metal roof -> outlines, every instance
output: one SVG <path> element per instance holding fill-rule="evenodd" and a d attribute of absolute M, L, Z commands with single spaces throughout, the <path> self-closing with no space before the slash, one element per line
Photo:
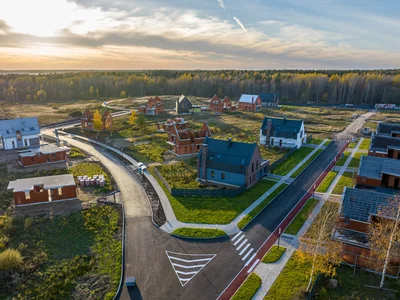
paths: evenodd
<path fill-rule="evenodd" d="M 187 101 L 191 104 L 190 100 L 184 95 L 180 95 L 182 96 L 179 98 L 179 103 L 181 103 L 183 101 Z"/>
<path fill-rule="evenodd" d="M 266 135 L 267 126 L 268 124 L 268 120 L 271 120 L 272 124 L 271 136 L 273 137 L 296 138 L 298 133 L 300 132 L 303 122 L 303 120 L 298 120 L 283 118 L 271 118 L 266 116 L 263 121 L 262 126 L 261 124 L 262 135 Z"/>
<path fill-rule="evenodd" d="M 400 131 L 400 124 L 392 123 L 387 123 L 379 122 L 378 125 L 377 129 L 377 133 L 384 133 L 389 134 L 393 131 Z"/>
<path fill-rule="evenodd" d="M 15 181 L 10 181 L 7 189 L 11 189 L 15 192 L 27 192 L 33 189 L 34 186 L 43 185 L 43 189 L 48 189 L 61 188 L 65 186 L 71 186 L 75 185 L 75 181 L 72 174 L 66 174 L 64 175 L 60 175 L 41 177 L 30 178 L 22 179 L 18 179 Z"/>
<path fill-rule="evenodd" d="M 22 136 L 27 135 L 36 135 L 40 133 L 40 129 L 37 118 L 17 118 L 19 119 L 1 120 L 0 121 L 0 135 L 4 138 L 15 137 L 17 131 L 19 130 Z"/>
<path fill-rule="evenodd" d="M 18 155 L 21 157 L 31 157 L 36 155 L 39 153 L 41 153 L 45 155 L 59 152 L 66 151 L 66 149 L 60 148 L 56 146 L 49 144 L 43 144 L 36 147 L 31 147 L 27 150 L 18 151 Z"/>
<path fill-rule="evenodd" d="M 258 95 L 242 94 L 238 102 L 241 103 L 247 103 L 254 104 L 257 99 L 260 96 Z"/>
<path fill-rule="evenodd" d="M 275 101 L 279 100 L 279 93 L 262 93 L 259 95 L 262 101 L 262 102 L 269 103 L 273 103 Z"/>
<path fill-rule="evenodd" d="M 370 222 L 370 215 L 380 215 L 385 217 L 392 218 L 395 213 L 390 208 L 394 205 L 390 203 L 393 199 L 393 195 L 375 192 L 368 190 L 359 189 L 351 188 L 346 188 L 344 193 L 342 197 L 341 212 L 341 216 L 345 218 L 349 218 L 353 220 L 364 222 Z"/>
<path fill-rule="evenodd" d="M 386 152 L 388 147 L 390 146 L 391 148 L 396 147 L 400 147 L 400 138 L 396 137 L 392 137 L 388 135 L 380 134 L 380 133 L 374 135 L 371 140 L 370 150 L 373 151 L 377 151 Z"/>
<path fill-rule="evenodd" d="M 359 168 L 358 175 L 360 176 L 378 180 L 382 179 L 382 174 L 387 174 L 396 176 L 400 176 L 400 160 L 397 160 L 388 158 L 384 158 L 372 156 L 361 156 L 360 166 Z"/>

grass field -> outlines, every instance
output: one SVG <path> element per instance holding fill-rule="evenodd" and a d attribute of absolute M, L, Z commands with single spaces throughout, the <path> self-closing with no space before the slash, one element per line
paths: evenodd
<path fill-rule="evenodd" d="M 93 187 L 96 191 L 97 190 L 105 192 L 111 191 L 113 189 L 111 181 L 107 173 L 100 164 L 93 162 L 85 162 L 77 164 L 69 169 L 69 172 L 75 176 L 75 180 L 77 176 L 82 176 L 86 175 L 90 177 L 94 175 L 104 175 L 105 181 L 106 179 L 106 184 L 104 188 L 102 187 L 97 186 Z"/>
<path fill-rule="evenodd" d="M 332 140 L 330 139 L 329 139 L 324 143 L 324 146 L 328 146 L 331 142 L 332 144 Z"/>
<path fill-rule="evenodd" d="M 341 195 L 343 192 L 345 187 L 353 187 L 354 185 L 353 175 L 355 178 L 355 175 L 351 172 L 345 172 L 340 178 L 333 190 L 332 194 L 337 194 Z"/>
<path fill-rule="evenodd" d="M 323 139 L 316 138 L 312 138 L 306 142 L 309 144 L 313 144 L 318 145 L 322 143 Z"/>
<path fill-rule="evenodd" d="M 343 166 L 347 160 L 351 153 L 352 152 L 346 151 L 344 152 L 343 152 L 341 157 L 340 157 L 336 163 L 336 166 Z"/>
<path fill-rule="evenodd" d="M 367 155 L 366 153 L 356 152 L 350 162 L 348 166 L 350 168 L 358 168 L 360 163 L 361 156 L 366 155 Z"/>
<path fill-rule="evenodd" d="M 337 274 L 334 278 L 338 280 L 339 288 L 335 289 L 328 289 L 324 286 L 326 282 L 322 280 L 318 283 L 316 291 L 316 299 L 325 300 L 335 300 L 358 299 L 397 299 L 400 291 L 400 287 L 397 281 L 386 277 L 384 287 L 387 290 L 382 290 L 375 288 L 369 288 L 365 286 L 379 286 L 381 276 L 370 272 L 362 271 L 357 270 L 354 276 L 353 275 L 354 270 L 350 267 L 342 265 L 336 269 Z"/>
<path fill-rule="evenodd" d="M 268 180 L 261 180 L 261 181 L 236 197 L 191 197 L 187 196 L 177 197 L 172 196 L 161 182 L 159 182 L 166 193 L 176 216 L 178 220 L 182 222 L 193 223 L 218 224 L 228 224 L 236 217 L 274 185 L 277 182 Z"/>
<path fill-rule="evenodd" d="M 283 176 L 290 172 L 295 166 L 299 163 L 308 155 L 314 150 L 313 148 L 305 147 L 301 147 L 301 148 L 294 152 L 292 156 L 291 156 L 286 160 L 280 163 L 272 172 L 274 174 Z"/>
<path fill-rule="evenodd" d="M 80 149 L 75 147 L 71 147 L 69 155 L 69 157 L 73 159 L 77 159 L 82 158 L 80 159 L 86 158 L 86 156 L 84 152 Z"/>
<path fill-rule="evenodd" d="M 120 279 L 122 247 L 121 238 L 121 226 L 120 212 L 116 207 L 108 206 L 94 206 L 89 209 L 63 216 L 58 216 L 50 218 L 39 217 L 13 218 L 7 215 L 2 216 L 0 220 L 0 229 L 2 240 L 6 242 L 6 247 L 18 249 L 24 257 L 23 265 L 20 269 L 9 272 L 3 279 L 10 284 L 0 290 L 0 298 L 7 298 L 12 294 L 17 299 L 77 299 L 112 299 L 115 294 Z M 11 280 L 6 276 L 12 276 Z"/>
<path fill-rule="evenodd" d="M 370 144 L 370 138 L 364 138 L 364 139 L 361 143 L 358 149 L 361 150 L 369 150 Z"/>
<path fill-rule="evenodd" d="M 335 178 L 338 172 L 334 171 L 330 171 L 321 183 L 316 190 L 316 192 L 325 193 L 328 189 L 330 185 Z"/>
<path fill-rule="evenodd" d="M 197 175 L 197 162 L 196 158 L 194 158 L 186 161 L 182 161 L 172 164 L 163 165 L 156 167 L 160 173 L 168 183 L 171 188 L 188 189 L 194 189 L 199 188 L 200 184 L 196 181 Z"/>
<path fill-rule="evenodd" d="M 286 249 L 287 248 L 281 247 L 283 246 L 278 247 L 277 245 L 273 245 L 270 249 L 265 255 L 262 259 L 262 262 L 265 263 L 273 263 L 279 260 L 284 253 Z"/>
<path fill-rule="evenodd" d="M 282 184 L 255 208 L 240 221 L 238 223 L 238 227 L 239 229 L 243 229 L 250 221 L 268 205 L 277 195 L 287 187 L 287 184 Z"/>
<path fill-rule="evenodd" d="M 311 269 L 311 265 L 310 260 L 303 261 L 298 255 L 297 250 L 290 258 L 264 298 L 264 300 L 300 299 L 304 299 L 304 291 L 306 290 L 309 280 L 308 275 Z"/>
<path fill-rule="evenodd" d="M 284 233 L 289 234 L 296 235 L 301 228 L 304 224 L 315 207 L 318 203 L 319 201 L 315 199 L 310 198 L 299 212 L 286 229 Z"/>
<path fill-rule="evenodd" d="M 349 143 L 348 148 L 351 149 L 355 148 L 356 145 L 359 140 L 359 138 L 357 138 L 356 142 L 353 142 Z"/>
<path fill-rule="evenodd" d="M 182 237 L 197 238 L 203 239 L 212 238 L 216 238 L 220 237 L 227 236 L 225 232 L 222 230 L 218 229 L 214 229 L 194 228 L 188 228 L 184 227 L 186 228 L 178 228 L 173 231 L 172 234 L 177 235 Z"/>
<path fill-rule="evenodd" d="M 292 178 L 296 178 L 304 169 L 306 169 L 309 164 L 324 150 L 322 149 L 318 149 L 309 159 L 294 172 L 291 176 Z"/>
<path fill-rule="evenodd" d="M 251 273 L 231 299 L 232 300 L 251 300 L 252 298 L 260 287 L 262 282 L 261 278 L 256 274 L 255 273 Z"/>

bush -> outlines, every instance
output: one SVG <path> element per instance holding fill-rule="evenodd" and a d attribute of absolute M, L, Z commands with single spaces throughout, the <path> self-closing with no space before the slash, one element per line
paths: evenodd
<path fill-rule="evenodd" d="M 281 246 L 279 247 L 275 245 L 271 247 L 271 248 L 265 255 L 262 260 L 263 263 L 273 263 L 279 260 L 286 250 L 287 249 Z"/>
<path fill-rule="evenodd" d="M 69 116 L 72 118 L 80 118 L 82 116 L 82 112 L 80 111 L 74 111 L 70 113 L 69 112 Z"/>
<path fill-rule="evenodd" d="M 15 249 L 7 249 L 0 253 L 0 270 L 8 271 L 15 270 L 19 269 L 22 265 L 23 260 L 21 255 L 19 251 Z"/>
<path fill-rule="evenodd" d="M 231 299 L 234 300 L 249 300 L 253 298 L 259 288 L 260 288 L 262 281 L 261 279 L 257 274 L 253 273 L 248 276 L 248 277 L 245 281 L 233 296 Z"/>
<path fill-rule="evenodd" d="M 69 154 L 69 157 L 72 158 L 84 158 L 86 157 L 85 153 L 81 150 L 75 147 L 71 147 Z"/>
<path fill-rule="evenodd" d="M 193 238 L 216 238 L 220 237 L 227 236 L 227 235 L 223 230 L 217 229 L 193 228 L 176 228 L 172 233 L 179 236 Z"/>

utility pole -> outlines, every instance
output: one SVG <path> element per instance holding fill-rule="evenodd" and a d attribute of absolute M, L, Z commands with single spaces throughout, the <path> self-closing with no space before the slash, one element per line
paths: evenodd
<path fill-rule="evenodd" d="M 280 243 L 281 231 L 281 227 L 279 227 L 278 234 L 278 248 L 279 250 Z"/>

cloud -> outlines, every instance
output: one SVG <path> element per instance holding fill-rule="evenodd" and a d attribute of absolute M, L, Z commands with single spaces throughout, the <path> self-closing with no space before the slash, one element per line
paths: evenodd
<path fill-rule="evenodd" d="M 241 21 L 237 17 L 233 16 L 233 18 L 236 22 L 243 30 L 247 35 L 248 33 L 248 31 L 247 30 Z"/>
<path fill-rule="evenodd" d="M 225 4 L 224 4 L 223 0 L 217 0 L 217 1 L 219 5 L 222 9 L 226 10 Z"/>

